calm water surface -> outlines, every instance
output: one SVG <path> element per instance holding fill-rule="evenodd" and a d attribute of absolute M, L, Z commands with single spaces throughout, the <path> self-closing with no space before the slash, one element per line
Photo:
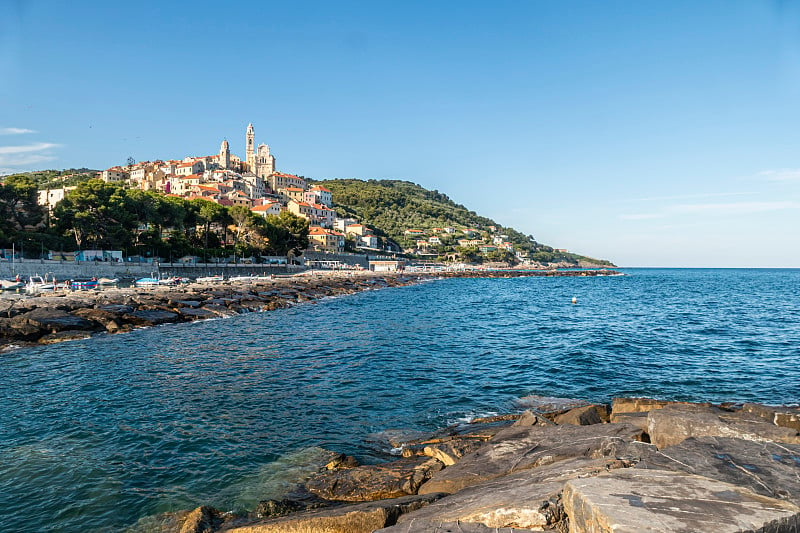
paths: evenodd
<path fill-rule="evenodd" d="M 605 402 L 618 395 L 644 395 L 670 399 L 783 403 L 800 402 L 800 270 L 627 270 L 625 277 L 444 280 L 409 287 L 367 292 L 276 312 L 149 329 L 126 334 L 0 354 L 0 506 L 6 531 L 119 531 L 154 513 L 211 504 L 227 510 L 252 507 L 260 499 L 279 496 L 290 482 L 306 473 L 324 448 L 356 455 L 365 462 L 383 459 L 381 446 L 371 435 L 392 428 L 433 429 L 469 416 L 512 410 L 514 398 L 529 394 L 576 397 Z"/>

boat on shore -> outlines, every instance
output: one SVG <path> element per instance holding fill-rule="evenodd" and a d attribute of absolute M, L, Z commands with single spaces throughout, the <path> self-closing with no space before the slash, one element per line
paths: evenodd
<path fill-rule="evenodd" d="M 160 280 L 156 278 L 150 277 L 144 277 L 146 278 L 141 278 L 134 281 L 134 285 L 138 287 L 151 287 L 160 285 Z"/>
<path fill-rule="evenodd" d="M 50 290 L 54 290 L 56 287 L 56 282 L 52 277 L 37 275 L 30 276 L 28 281 L 25 285 L 25 290 L 28 292 L 36 292 Z"/>
<path fill-rule="evenodd" d="M 102 277 L 97 280 L 98 285 L 102 286 L 115 285 L 119 283 L 119 278 L 110 278 Z"/>
<path fill-rule="evenodd" d="M 25 283 L 19 279 L 11 280 L 6 280 L 0 279 L 0 290 L 17 290 L 25 287 Z"/>
<path fill-rule="evenodd" d="M 98 288 L 98 280 L 95 278 L 76 278 L 69 281 L 69 288 L 72 290 L 93 290 Z"/>

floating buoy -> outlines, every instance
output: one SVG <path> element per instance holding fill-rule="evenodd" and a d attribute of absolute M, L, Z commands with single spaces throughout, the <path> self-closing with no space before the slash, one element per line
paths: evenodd
<path fill-rule="evenodd" d="M 575 304 L 577 304 L 577 298 L 575 297 L 572 298 L 572 303 Z"/>

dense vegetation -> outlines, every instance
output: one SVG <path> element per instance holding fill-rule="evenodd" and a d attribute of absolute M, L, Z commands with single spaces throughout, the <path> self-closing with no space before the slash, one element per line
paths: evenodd
<path fill-rule="evenodd" d="M 6 222 L 0 228 L 0 244 L 10 248 L 12 243 L 28 257 L 39 257 L 46 250 L 69 251 L 83 249 L 123 250 L 125 254 L 177 259 L 185 255 L 196 255 L 200 257 L 254 256 L 298 254 L 308 246 L 308 222 L 287 212 L 264 218 L 241 206 L 227 207 L 202 199 L 187 200 L 149 191 L 133 190 L 97 179 L 80 182 L 56 207 L 48 221 L 42 208 L 36 204 L 36 186 L 30 176 L 13 176 L 6 179 L 0 190 L 0 206 Z"/>
<path fill-rule="evenodd" d="M 484 230 L 491 226 L 496 227 L 496 233 L 506 235 L 516 248 L 528 253 L 531 259 L 544 263 L 564 262 L 574 264 L 583 261 L 611 265 L 608 261 L 597 260 L 570 253 L 558 252 L 552 248 L 536 242 L 532 235 L 526 235 L 510 227 L 504 227 L 489 218 L 481 216 L 454 202 L 446 195 L 436 190 L 431 191 L 411 182 L 396 180 L 375 180 L 337 179 L 320 182 L 332 191 L 336 211 L 339 216 L 350 216 L 375 229 L 376 233 L 406 248 L 413 246 L 413 240 L 403 233 L 409 229 L 429 230 L 433 228 L 451 227 Z M 458 249 L 462 259 L 470 261 L 490 260 L 505 261 L 509 259 L 509 253 L 502 250 L 480 254 L 477 248 Z M 456 238 L 463 238 L 463 235 L 448 236 L 440 235 L 443 245 L 432 249 L 441 253 L 454 248 Z"/>
<path fill-rule="evenodd" d="M 6 182 L 9 179 L 25 177 L 30 179 L 36 186 L 40 190 L 74 186 L 78 184 L 98 177 L 101 172 L 85 168 L 80 169 L 50 170 L 44 170 L 11 175 L 2 179 Z"/>

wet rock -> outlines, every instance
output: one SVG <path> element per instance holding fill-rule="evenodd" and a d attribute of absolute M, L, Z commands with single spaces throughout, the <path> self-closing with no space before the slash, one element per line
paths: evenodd
<path fill-rule="evenodd" d="M 157 310 L 138 310 L 123 316 L 128 321 L 139 326 L 151 326 L 169 323 L 173 323 L 179 321 L 179 315 L 176 313 L 171 311 Z"/>
<path fill-rule="evenodd" d="M 54 344 L 67 341 L 79 340 L 91 337 L 90 333 L 85 331 L 67 330 L 45 335 L 38 340 L 38 344 Z"/>
<path fill-rule="evenodd" d="M 215 509 L 207 506 L 203 506 L 195 509 L 188 514 L 181 527 L 180 533 L 211 533 L 219 528 L 224 521 L 221 513 Z"/>
<path fill-rule="evenodd" d="M 339 454 L 324 466 L 326 470 L 331 470 L 353 468 L 360 466 L 360 463 L 354 457 L 343 454 Z"/>
<path fill-rule="evenodd" d="M 608 421 L 608 411 L 605 405 L 594 404 L 576 408 L 559 415 L 554 418 L 554 422 L 558 424 L 587 425 L 598 424 L 603 423 Z"/>
<path fill-rule="evenodd" d="M 134 307 L 130 305 L 122 304 L 110 304 L 106 305 L 102 305 L 97 308 L 112 313 L 116 315 L 122 315 L 131 313 L 134 311 Z"/>
<path fill-rule="evenodd" d="M 594 477 L 572 480 L 566 484 L 562 498 L 570 523 L 570 531 L 615 532 L 690 532 L 741 533 L 746 532 L 795 533 L 800 526 L 800 508 L 788 502 L 768 498 L 730 484 L 691 474 L 655 470 L 623 469 Z"/>
<path fill-rule="evenodd" d="M 227 317 L 236 316 L 238 313 L 229 309 L 224 306 L 213 304 L 207 304 L 202 307 L 203 310 L 211 312 L 220 317 Z"/>
<path fill-rule="evenodd" d="M 370 533 L 376 530 L 395 524 L 398 517 L 405 513 L 414 511 L 440 498 L 442 495 L 433 494 L 424 496 L 410 496 L 326 509 L 302 512 L 285 517 L 265 520 L 227 530 L 228 533 Z"/>
<path fill-rule="evenodd" d="M 478 523 L 491 528 L 509 527 L 541 530 L 558 527 L 565 519 L 564 511 L 559 500 L 564 484 L 571 479 L 593 476 L 627 465 L 623 462 L 613 459 L 581 459 L 567 460 L 505 476 L 470 487 L 436 502 L 418 511 L 404 515 L 397 523 L 440 525 L 450 522 L 467 523 Z"/>
<path fill-rule="evenodd" d="M 603 424 L 590 426 L 553 426 L 511 427 L 502 431 L 475 451 L 468 454 L 455 464 L 433 475 L 432 479 L 420 488 L 419 493 L 445 492 L 454 493 L 467 487 L 502 476 L 568 459 L 581 458 L 625 457 L 632 460 L 647 448 L 645 443 L 633 443 L 641 438 L 642 432 L 637 428 L 624 424 Z"/>
<path fill-rule="evenodd" d="M 499 422 L 515 422 L 523 415 L 515 413 L 506 414 L 483 417 L 477 417 L 471 420 L 471 424 L 475 424 L 494 423 Z"/>
<path fill-rule="evenodd" d="M 792 443 L 800 443 L 800 437 L 796 430 L 777 426 L 756 415 L 744 412 L 730 412 L 714 407 L 702 405 L 672 405 L 650 412 L 648 416 L 648 432 L 651 442 L 661 449 L 677 444 L 690 437 L 715 436 L 737 438 L 756 441 L 770 441 Z"/>
<path fill-rule="evenodd" d="M 281 500 L 270 500 L 260 501 L 254 513 L 260 518 L 267 518 L 283 516 L 307 509 L 304 505 L 296 501 L 287 499 Z"/>
<path fill-rule="evenodd" d="M 766 406 L 761 404 L 745 403 L 742 408 L 743 412 L 751 413 L 767 420 L 778 426 L 785 427 L 800 431 L 800 408 Z"/>
<path fill-rule="evenodd" d="M 744 487 L 758 494 L 778 499 L 788 500 L 800 506 L 800 445 L 788 444 L 779 444 L 721 437 L 688 438 L 680 443 L 660 451 L 653 451 L 643 456 L 635 468 L 678 471 L 695 474 Z"/>
<path fill-rule="evenodd" d="M 443 466 L 438 460 L 421 458 L 410 458 L 377 465 L 366 465 L 348 469 L 332 470 L 314 475 L 305 484 L 308 491 L 322 498 L 341 501 L 370 501 L 416 494 L 420 486 L 429 479 L 433 473 L 442 470 Z"/>
<path fill-rule="evenodd" d="M 178 313 L 183 317 L 191 319 L 204 319 L 217 318 L 220 316 L 218 314 L 204 308 L 179 308 Z"/>

